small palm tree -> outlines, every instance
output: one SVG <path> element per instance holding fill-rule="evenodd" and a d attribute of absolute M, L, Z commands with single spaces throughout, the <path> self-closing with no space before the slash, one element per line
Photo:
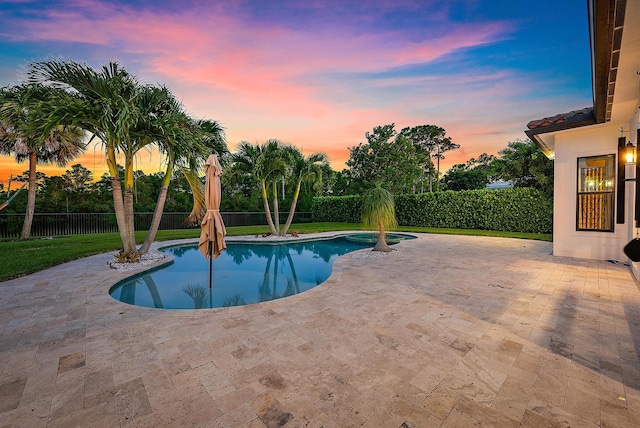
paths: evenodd
<path fill-rule="evenodd" d="M 387 245 L 385 237 L 386 235 L 385 228 L 390 229 L 397 227 L 394 199 L 392 194 L 378 183 L 375 188 L 371 189 L 364 195 L 362 213 L 362 222 L 365 227 L 377 227 L 379 231 L 378 241 L 373 249 L 375 251 L 389 252 L 393 250 Z"/>

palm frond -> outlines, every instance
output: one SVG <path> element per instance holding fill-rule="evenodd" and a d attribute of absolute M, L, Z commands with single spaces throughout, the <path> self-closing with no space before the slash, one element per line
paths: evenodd
<path fill-rule="evenodd" d="M 397 227 L 397 223 L 395 211 L 395 204 L 393 195 L 379 184 L 371 189 L 363 196 L 362 215 L 362 223 L 367 227 L 377 227 L 381 224 L 386 228 L 393 228 Z"/>

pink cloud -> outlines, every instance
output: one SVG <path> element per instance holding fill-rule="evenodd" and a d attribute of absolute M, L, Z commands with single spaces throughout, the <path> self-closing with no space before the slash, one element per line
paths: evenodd
<path fill-rule="evenodd" d="M 505 33 L 511 26 L 504 23 L 495 23 L 487 25 L 467 25 L 455 28 L 441 37 L 434 40 L 432 39 L 410 44 L 398 54 L 398 62 L 403 64 L 410 62 L 427 62 L 455 51 L 462 49 L 470 48 L 494 42 L 503 39 Z"/>
<path fill-rule="evenodd" d="M 147 81 L 166 83 L 194 116 L 218 119 L 226 128 L 231 149 L 241 140 L 258 142 L 277 137 L 303 148 L 305 152 L 323 151 L 329 154 L 335 169 L 341 169 L 348 156 L 348 147 L 357 145 L 374 126 L 395 122 L 397 128 L 427 123 L 441 125 L 463 148 L 448 155 L 443 167 L 461 162 L 484 151 L 494 152 L 504 147 L 512 136 L 523 137 L 522 130 L 530 116 L 516 109 L 505 110 L 527 85 L 507 71 L 479 70 L 474 74 L 448 74 L 401 78 L 357 79 L 350 81 L 343 76 L 383 73 L 393 68 L 428 62 L 451 54 L 506 38 L 512 29 L 508 23 L 496 22 L 468 25 L 449 23 L 446 31 L 433 31 L 409 35 L 396 31 L 357 33 L 347 25 L 328 25 L 322 28 L 298 29 L 268 22 L 252 22 L 222 6 L 215 10 L 189 9 L 169 13 L 160 9 L 140 9 L 91 0 L 78 0 L 64 10 L 43 10 L 38 19 L 18 20 L 10 24 L 18 29 L 8 36 L 14 39 L 94 45 L 112 54 L 107 58 L 88 58 L 102 63 L 119 55 L 131 61 L 124 66 Z M 427 4 L 441 20 L 449 14 L 442 1 L 438 6 Z M 141 160 L 141 164 L 157 170 L 159 156 Z M 81 161 L 88 167 L 94 163 L 91 155 Z M 325 2 L 317 2 L 317 8 L 326 8 Z M 380 1 L 381 9 L 389 3 Z"/>

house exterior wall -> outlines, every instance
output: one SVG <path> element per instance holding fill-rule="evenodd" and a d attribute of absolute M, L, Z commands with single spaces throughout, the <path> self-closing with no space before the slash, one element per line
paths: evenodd
<path fill-rule="evenodd" d="M 614 232 L 582 231 L 576 231 L 577 189 L 577 160 L 581 157 L 617 154 L 617 140 L 620 135 L 619 129 L 620 125 L 607 124 L 595 125 L 562 131 L 555 134 L 554 182 L 554 207 L 553 254 L 557 256 L 564 256 L 603 260 L 611 259 L 626 262 L 628 258 L 624 255 L 623 248 L 629 240 L 630 220 L 628 210 L 629 206 L 628 191 L 625 212 L 625 224 L 614 224 Z M 623 182 L 615 185 L 629 186 Z"/>

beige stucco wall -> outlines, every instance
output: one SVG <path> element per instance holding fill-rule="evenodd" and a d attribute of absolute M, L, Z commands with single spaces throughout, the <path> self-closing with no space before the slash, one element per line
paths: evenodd
<path fill-rule="evenodd" d="M 624 245 L 628 242 L 629 230 L 629 216 L 625 211 L 627 224 L 616 224 L 613 232 L 576 231 L 577 173 L 577 158 L 581 157 L 613 154 L 617 154 L 617 140 L 620 135 L 619 126 L 608 124 L 596 125 L 559 132 L 555 134 L 554 191 L 554 226 L 553 249 L 554 255 L 594 259 L 612 259 L 626 262 L 627 258 L 623 252 Z M 616 183 L 616 185 L 625 185 L 625 183 Z"/>

